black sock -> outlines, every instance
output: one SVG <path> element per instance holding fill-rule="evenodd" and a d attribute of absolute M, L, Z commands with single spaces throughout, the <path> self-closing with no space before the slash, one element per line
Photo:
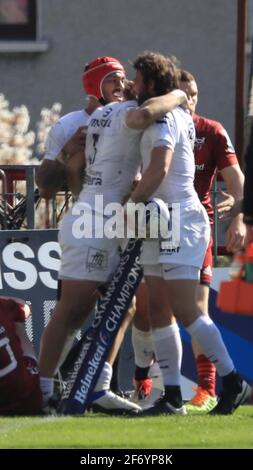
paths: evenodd
<path fill-rule="evenodd" d="M 238 373 L 237 374 L 236 370 L 233 370 L 233 371 L 225 376 L 222 377 L 222 383 L 225 390 L 227 389 L 232 391 L 236 393 L 240 392 L 242 380 Z"/>
<path fill-rule="evenodd" d="M 179 386 L 170 386 L 166 385 L 165 388 L 165 392 L 164 396 L 166 400 L 176 407 L 181 407 L 183 404 L 182 396 L 181 391 L 181 387 Z"/>
<path fill-rule="evenodd" d="M 136 366 L 135 371 L 135 380 L 144 380 L 148 378 L 148 375 L 150 367 L 143 368 L 138 366 Z"/>

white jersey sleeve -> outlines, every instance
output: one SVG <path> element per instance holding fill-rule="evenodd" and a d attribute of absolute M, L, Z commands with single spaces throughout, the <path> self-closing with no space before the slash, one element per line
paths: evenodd
<path fill-rule="evenodd" d="M 155 122 L 152 126 L 151 132 L 151 136 L 152 148 L 164 146 L 170 148 L 173 152 L 177 143 L 179 138 L 178 133 L 178 127 L 176 124 L 174 117 L 172 113 L 168 113 L 165 117 Z"/>
<path fill-rule="evenodd" d="M 125 101 L 126 107 L 119 109 L 118 118 L 120 123 L 120 127 L 126 131 L 129 135 L 135 135 L 139 134 L 143 132 L 143 129 L 136 129 L 128 127 L 126 121 L 127 114 L 129 111 L 130 110 L 135 109 L 137 106 L 137 102 L 133 100 L 132 101 L 128 101 L 126 103 Z"/>
<path fill-rule="evenodd" d="M 66 142 L 66 140 L 64 130 L 60 122 L 56 122 L 50 130 L 46 141 L 45 148 L 45 154 L 44 159 L 53 160 L 55 160 L 57 156 L 58 156 Z"/>
<path fill-rule="evenodd" d="M 51 160 L 55 160 L 61 151 L 64 146 L 73 135 L 77 131 L 79 127 L 87 125 L 90 117 L 85 110 L 78 110 L 70 113 L 62 117 L 54 124 L 50 130 L 46 141 L 45 148 L 45 154 L 44 159 Z"/>

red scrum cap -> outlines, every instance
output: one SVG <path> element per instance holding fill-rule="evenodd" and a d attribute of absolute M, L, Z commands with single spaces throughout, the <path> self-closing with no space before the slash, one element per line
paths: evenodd
<path fill-rule="evenodd" d="M 117 72 L 125 73 L 124 67 L 122 65 L 118 60 L 112 57 L 103 56 L 97 58 L 86 65 L 83 75 L 83 88 L 87 95 L 92 96 L 99 100 L 103 99 L 102 88 L 102 83 L 105 78 L 112 73 Z"/>

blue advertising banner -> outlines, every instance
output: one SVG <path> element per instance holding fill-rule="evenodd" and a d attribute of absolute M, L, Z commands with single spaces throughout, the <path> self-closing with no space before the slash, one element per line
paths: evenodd
<path fill-rule="evenodd" d="M 12 230 L 12 231 L 0 231 L 0 295 L 18 297 L 23 299 L 31 306 L 32 314 L 27 320 L 26 327 L 29 338 L 33 341 L 35 348 L 37 354 L 39 350 L 39 343 L 42 332 L 49 320 L 56 303 L 57 289 L 57 273 L 59 268 L 60 258 L 60 248 L 57 240 L 58 230 Z"/>

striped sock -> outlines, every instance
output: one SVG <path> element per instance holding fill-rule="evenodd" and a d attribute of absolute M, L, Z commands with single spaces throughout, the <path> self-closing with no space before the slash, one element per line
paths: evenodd
<path fill-rule="evenodd" d="M 207 358 L 207 357 L 202 354 L 196 358 L 196 362 L 198 377 L 198 386 L 199 386 L 208 392 L 210 396 L 215 396 L 216 373 L 216 369 L 213 363 L 210 362 Z"/>

